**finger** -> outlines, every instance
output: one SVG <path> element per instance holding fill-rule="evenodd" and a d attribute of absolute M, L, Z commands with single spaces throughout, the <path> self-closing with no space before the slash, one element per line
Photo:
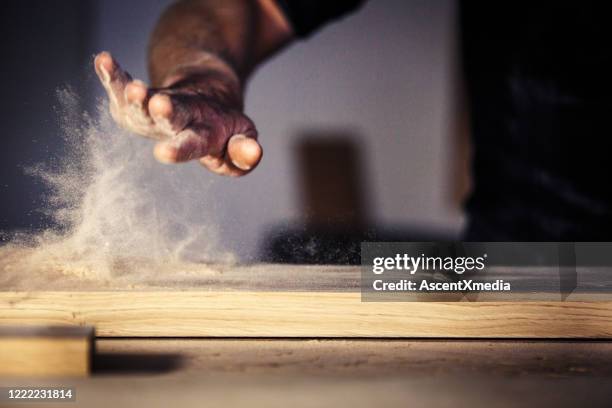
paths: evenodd
<path fill-rule="evenodd" d="M 125 124 L 130 130 L 138 134 L 159 139 L 154 129 L 154 120 L 149 116 L 148 109 L 148 102 L 151 91 L 147 87 L 145 83 L 139 80 L 134 80 L 126 85 L 124 93 L 126 103 L 125 114 Z"/>
<path fill-rule="evenodd" d="M 125 93 L 126 103 L 133 105 L 138 106 L 144 109 L 149 108 L 145 105 L 148 100 L 148 89 L 146 85 L 143 81 L 137 79 L 128 83 L 125 87 Z"/>
<path fill-rule="evenodd" d="M 256 139 L 247 136 L 243 134 L 232 135 L 228 143 L 227 150 L 227 155 L 232 164 L 238 168 L 245 171 L 249 171 L 256 167 L 262 157 L 263 151 Z"/>
<path fill-rule="evenodd" d="M 261 147 L 255 139 L 238 133 L 230 138 L 225 156 L 221 157 L 210 155 L 205 156 L 199 159 L 200 164 L 207 168 L 211 172 L 221 175 L 236 177 L 246 175 L 255 168 L 261 159 L 263 152 Z"/>
<path fill-rule="evenodd" d="M 229 159 L 225 157 L 220 157 L 209 155 L 199 158 L 199 163 L 210 171 L 216 174 L 220 175 L 233 177 L 237 177 L 245 175 L 250 171 L 242 170 L 233 165 Z"/>
<path fill-rule="evenodd" d="M 199 159 L 200 164 L 207 168 L 208 170 L 217 174 L 223 174 L 225 170 L 224 168 L 225 164 L 225 160 L 223 157 L 219 157 L 211 155 L 206 155 Z"/>
<path fill-rule="evenodd" d="M 207 139 L 192 129 L 186 129 L 170 139 L 170 140 L 157 143 L 154 149 L 154 155 L 158 161 L 168 164 L 184 162 L 205 156 L 207 148 Z"/>
<path fill-rule="evenodd" d="M 110 100 L 115 106 L 120 107 L 125 106 L 125 100 L 124 95 L 125 87 L 131 80 L 131 76 L 119 66 L 119 65 L 108 52 L 102 52 L 97 55 L 94 61 L 95 70 L 107 92 Z"/>
<path fill-rule="evenodd" d="M 148 103 L 148 109 L 150 116 L 153 120 L 159 132 L 170 137 L 174 136 L 180 128 L 173 126 L 173 122 L 175 110 L 170 96 L 169 95 L 157 93 L 151 97 Z"/>
<path fill-rule="evenodd" d="M 206 168 L 210 172 L 224 176 L 236 177 L 243 176 L 249 172 L 242 170 L 232 164 L 227 158 L 210 155 L 207 155 L 202 157 L 198 160 L 200 164 Z"/>

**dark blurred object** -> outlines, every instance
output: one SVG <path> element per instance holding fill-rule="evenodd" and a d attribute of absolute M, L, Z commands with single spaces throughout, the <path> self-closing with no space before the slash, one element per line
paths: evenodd
<path fill-rule="evenodd" d="M 351 265 L 360 264 L 360 244 L 365 241 L 388 242 L 444 242 L 456 240 L 456 235 L 447 231 L 415 226 L 403 226 L 391 228 L 376 226 L 363 231 L 344 232 L 327 229 L 298 228 L 290 229 L 276 228 L 271 231 L 264 240 L 266 244 L 263 253 L 262 261 L 267 262 L 301 264 L 344 264 Z"/>
<path fill-rule="evenodd" d="M 160 374 L 172 372 L 178 369 L 182 366 L 184 360 L 184 356 L 174 353 L 148 353 L 140 352 L 136 353 L 120 352 L 95 353 L 93 360 L 93 365 L 92 370 L 95 375 L 114 375 L 119 374 L 123 375 L 130 374 Z"/>
<path fill-rule="evenodd" d="M 297 149 L 299 172 L 299 193 L 303 210 L 303 216 L 309 228 L 316 229 L 324 228 L 339 231 L 360 231 L 367 225 L 368 211 L 364 175 L 364 161 L 360 153 L 357 139 L 346 132 L 307 132 L 300 140 Z"/>
<path fill-rule="evenodd" d="M 84 0 L 64 0 L 60 1 L 13 1 L 3 2 L 0 17 L 0 35 L 3 40 L 0 50 L 2 58 L 3 95 L 0 99 L 2 146 L 0 150 L 0 160 L 3 166 L 0 175 L 0 232 L 7 232 L 17 229 L 42 228 L 50 222 L 47 215 L 40 211 L 44 206 L 44 187 L 33 177 L 26 175 L 24 168 L 46 162 L 61 151 L 62 145 L 57 115 L 53 107 L 57 104 L 56 90 L 69 84 L 77 84 L 88 63 L 90 56 L 87 51 L 92 29 L 92 2 Z"/>
<path fill-rule="evenodd" d="M 299 173 L 299 193 L 303 210 L 301 226 L 289 228 L 273 228 L 264 240 L 263 261 L 303 264 L 360 264 L 360 242 L 365 241 L 425 241 L 448 240 L 453 238 L 451 234 L 413 227 L 399 228 L 382 228 L 371 225 L 369 211 L 368 188 L 365 180 L 366 164 L 359 150 L 359 138 L 346 131 L 309 131 L 303 133 L 296 150 Z"/>
<path fill-rule="evenodd" d="M 599 1 L 519 1 L 496 2 L 463 1 L 461 9 L 463 56 L 470 106 L 473 143 L 473 191 L 466 205 L 469 217 L 466 240 L 475 241 L 610 241 L 612 237 L 612 184 L 608 180 L 610 169 L 609 136 L 612 132 L 610 109 L 612 54 L 609 43 L 612 33 L 607 3 Z"/>

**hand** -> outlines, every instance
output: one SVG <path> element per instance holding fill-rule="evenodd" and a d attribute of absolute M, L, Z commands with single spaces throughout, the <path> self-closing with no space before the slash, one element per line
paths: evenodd
<path fill-rule="evenodd" d="M 141 81 L 132 79 L 106 51 L 96 55 L 94 63 L 96 72 L 108 94 L 111 114 L 115 121 L 124 128 L 138 134 L 158 141 L 154 150 L 155 158 L 164 163 L 177 163 L 196 159 L 205 167 L 214 173 L 230 176 L 242 176 L 256 167 L 262 157 L 262 149 L 257 140 L 257 131 L 252 121 L 242 113 L 241 98 L 225 87 L 218 72 L 210 74 L 200 72 L 192 78 L 185 76 L 166 87 L 156 89 L 150 88 Z"/>

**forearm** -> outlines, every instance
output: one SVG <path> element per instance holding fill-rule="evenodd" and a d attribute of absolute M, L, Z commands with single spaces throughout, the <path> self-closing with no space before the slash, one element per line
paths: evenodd
<path fill-rule="evenodd" d="M 217 92 L 226 93 L 228 98 L 241 100 L 243 85 L 249 74 L 257 64 L 291 40 L 292 34 L 289 25 L 273 0 L 181 0 L 171 6 L 161 17 L 150 39 L 148 66 L 152 85 L 156 87 L 170 86 L 186 79 L 194 79 L 193 83 L 201 83 Z"/>

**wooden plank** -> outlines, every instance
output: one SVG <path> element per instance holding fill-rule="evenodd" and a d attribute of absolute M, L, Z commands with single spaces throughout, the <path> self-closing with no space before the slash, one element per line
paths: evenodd
<path fill-rule="evenodd" d="M 78 377 L 87 376 L 91 369 L 93 349 L 94 333 L 92 327 L 56 326 L 30 326 L 26 327 L 6 326 L 0 326 L 0 376 L 23 377 Z"/>
<path fill-rule="evenodd" d="M 167 291 L 25 292 L 0 292 L 0 324 L 62 324 L 95 326 L 98 336 L 171 337 L 364 337 L 533 338 L 612 338 L 612 302 L 409 302 L 361 302 L 360 294 L 350 292 L 188 291 Z"/>

